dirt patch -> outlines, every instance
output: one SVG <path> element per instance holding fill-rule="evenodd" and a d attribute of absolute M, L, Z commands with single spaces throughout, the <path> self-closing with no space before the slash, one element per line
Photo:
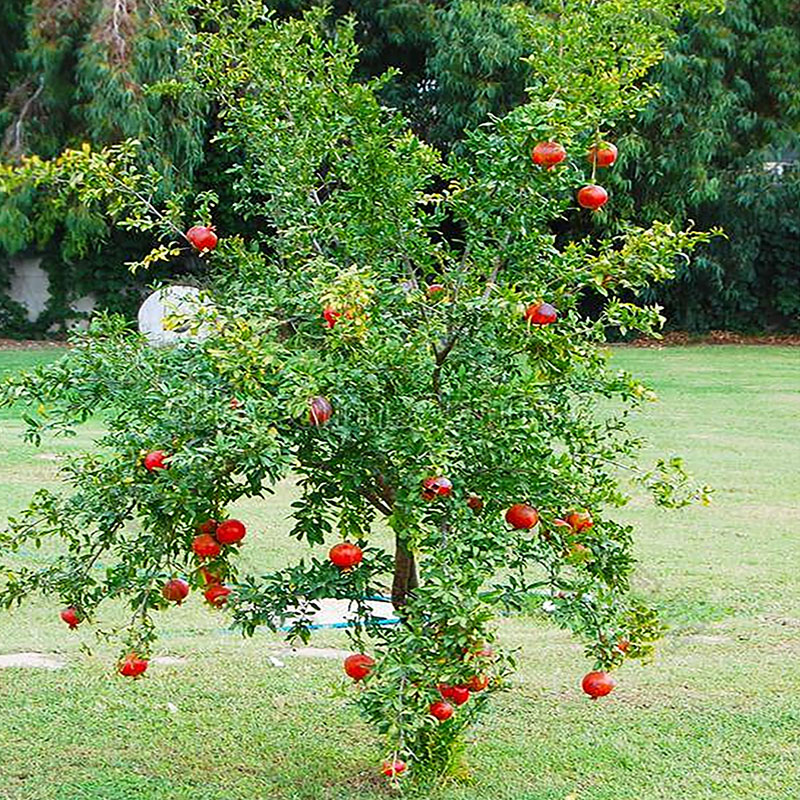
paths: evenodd
<path fill-rule="evenodd" d="M 151 659 L 151 663 L 154 664 L 169 666 L 178 665 L 183 665 L 189 662 L 186 658 L 171 656 L 158 656 Z"/>
<path fill-rule="evenodd" d="M 292 656 L 338 660 L 345 658 L 352 653 L 350 651 L 331 648 L 302 647 L 296 648 L 286 648 L 275 651 L 274 654 L 282 656 Z"/>
<path fill-rule="evenodd" d="M 747 335 L 734 332 L 715 330 L 703 335 L 693 335 L 686 332 L 676 331 L 666 333 L 662 339 L 640 338 L 624 345 L 641 348 L 654 348 L 675 347 L 697 345 L 751 345 L 800 346 L 800 335 L 782 334 L 775 334 Z"/>
<path fill-rule="evenodd" d="M 60 669 L 66 666 L 66 662 L 62 659 L 55 655 L 31 652 L 25 652 L 21 653 L 16 653 L 0 655 L 0 669 L 7 668 L 27 668 L 48 669 L 53 670 Z"/>
<path fill-rule="evenodd" d="M 770 625 L 777 625 L 795 629 L 800 628 L 800 618 L 785 617 L 769 615 L 760 616 L 758 621 L 767 623 Z"/>
<path fill-rule="evenodd" d="M 680 638 L 680 641 L 687 643 L 696 644 L 720 645 L 732 643 L 733 641 L 732 637 L 721 635 L 697 634 L 691 634 Z"/>

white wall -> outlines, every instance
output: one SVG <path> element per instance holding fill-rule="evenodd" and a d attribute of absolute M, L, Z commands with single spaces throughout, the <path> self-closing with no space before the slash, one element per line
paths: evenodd
<path fill-rule="evenodd" d="M 27 319 L 31 322 L 35 322 L 40 316 L 46 307 L 49 297 L 49 276 L 40 266 L 42 260 L 40 256 L 13 257 L 9 260 L 10 272 L 10 287 L 7 295 L 25 308 Z M 87 295 L 72 302 L 70 306 L 75 312 L 90 312 L 94 309 L 96 301 L 93 295 Z M 72 324 L 67 323 L 69 327 L 82 326 L 85 321 L 77 320 Z"/>

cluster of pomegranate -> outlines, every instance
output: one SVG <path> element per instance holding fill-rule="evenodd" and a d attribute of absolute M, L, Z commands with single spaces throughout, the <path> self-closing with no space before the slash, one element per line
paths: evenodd
<path fill-rule="evenodd" d="M 192 550 L 199 560 L 215 559 L 222 553 L 223 547 L 241 542 L 246 534 L 246 527 L 240 520 L 230 519 L 220 522 L 210 519 L 198 525 L 197 533 L 192 542 Z M 218 608 L 225 604 L 232 590 L 223 584 L 220 578 L 204 566 L 199 569 L 205 585 L 204 598 L 210 606 Z M 164 584 L 161 590 L 162 596 L 168 601 L 180 605 L 190 594 L 190 585 L 184 578 L 173 577 Z M 135 653 L 130 653 L 117 665 L 120 675 L 137 678 L 147 670 L 148 660 Z M 84 619 L 77 607 L 71 606 L 60 611 L 60 618 L 74 631 Z"/>
<path fill-rule="evenodd" d="M 445 722 L 455 714 L 456 708 L 468 702 L 472 694 L 485 690 L 490 683 L 487 674 L 476 672 L 466 684 L 453 685 L 440 683 L 435 687 L 441 698 L 431 703 L 427 712 L 439 722 Z M 376 662 L 368 655 L 361 653 L 349 655 L 343 663 L 345 674 L 357 683 L 369 676 Z M 385 776 L 394 778 L 406 771 L 407 765 L 404 761 L 395 758 L 383 762 L 382 771 Z M 471 654 L 477 658 L 491 659 L 495 652 L 490 648 L 482 646 Z"/>
<path fill-rule="evenodd" d="M 198 526 L 198 534 L 192 542 L 192 549 L 199 560 L 214 559 L 220 555 L 224 546 L 238 544 L 246 536 L 246 527 L 241 521 L 234 519 L 229 519 L 220 523 L 210 518 Z M 219 578 L 203 567 L 201 571 L 207 586 L 204 596 L 209 604 L 215 607 L 220 607 L 226 602 L 231 590 L 222 584 Z"/>
<path fill-rule="evenodd" d="M 564 147 L 557 142 L 549 141 L 537 143 L 532 152 L 532 159 L 534 163 L 549 170 L 554 168 L 566 159 L 567 153 Z M 592 183 L 581 188 L 577 194 L 577 201 L 581 207 L 594 211 L 598 210 L 608 202 L 608 193 L 603 187 Z M 617 159 L 618 151 L 614 144 L 607 142 L 601 142 L 593 145 L 588 149 L 587 158 L 594 168 L 612 166 Z"/>
<path fill-rule="evenodd" d="M 458 707 L 469 701 L 471 695 L 486 689 L 489 683 L 488 675 L 476 672 L 467 683 L 454 685 L 440 683 L 436 687 L 441 697 L 429 705 L 428 713 L 440 722 L 445 722 L 455 714 Z M 521 502 L 510 506 L 505 513 L 505 520 L 514 530 L 531 530 L 539 524 L 540 518 L 538 510 L 529 504 Z M 340 569 L 347 570 L 356 566 L 363 560 L 363 552 L 359 546 L 349 542 L 342 542 L 332 547 L 329 553 L 330 561 Z M 600 671 L 592 671 L 583 677 L 582 690 L 593 699 L 608 695 L 616 686 L 616 681 L 610 674 Z M 450 497 L 454 489 L 452 481 L 440 474 L 422 480 L 421 495 L 428 502 Z M 356 653 L 347 657 L 344 662 L 344 672 L 356 682 L 366 679 L 375 665 L 374 659 L 363 653 Z M 566 526 L 574 535 L 589 529 L 594 525 L 590 512 L 574 510 L 553 521 L 554 526 Z M 406 762 L 396 759 L 384 761 L 382 772 L 388 777 L 395 778 L 407 770 Z M 482 510 L 484 503 L 478 495 L 470 494 L 467 500 L 468 507 L 476 511 Z M 626 640 L 620 640 L 616 646 L 624 653 L 631 644 Z M 483 649 L 475 653 L 480 656 L 492 657 L 491 649 Z M 586 547 L 575 542 L 572 548 Z"/>

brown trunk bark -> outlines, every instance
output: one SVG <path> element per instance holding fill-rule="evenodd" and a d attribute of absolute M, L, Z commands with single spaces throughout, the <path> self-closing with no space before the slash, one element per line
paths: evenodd
<path fill-rule="evenodd" d="M 409 597 L 418 586 L 417 570 L 414 556 L 405 546 L 400 536 L 396 533 L 395 538 L 396 551 L 395 556 L 395 566 L 392 590 L 392 602 L 396 611 L 400 611 L 407 601 Z"/>

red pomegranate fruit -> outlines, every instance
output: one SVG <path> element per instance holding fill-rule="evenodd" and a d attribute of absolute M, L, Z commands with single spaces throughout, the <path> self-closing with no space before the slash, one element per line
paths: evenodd
<path fill-rule="evenodd" d="M 470 689 L 466 686 L 461 685 L 453 687 L 451 698 L 454 704 L 459 706 L 467 702 L 470 698 Z"/>
<path fill-rule="evenodd" d="M 480 511 L 484 508 L 484 503 L 483 499 L 479 496 L 474 494 L 470 494 L 466 502 L 468 507 L 472 510 L 476 512 Z"/>
<path fill-rule="evenodd" d="M 208 586 L 217 584 L 221 583 L 221 579 L 219 575 L 213 573 L 204 567 L 200 567 L 200 574 L 202 578 L 205 585 Z"/>
<path fill-rule="evenodd" d="M 617 159 L 618 153 L 618 149 L 614 144 L 607 142 L 602 142 L 598 145 L 592 145 L 589 149 L 587 156 L 590 163 L 595 164 L 599 167 L 608 167 L 614 164 Z"/>
<path fill-rule="evenodd" d="M 529 530 L 536 526 L 539 520 L 539 515 L 537 510 L 531 506 L 523 503 L 519 503 L 510 507 L 507 511 L 505 517 L 506 521 L 514 528 L 520 530 Z"/>
<path fill-rule="evenodd" d="M 179 605 L 185 600 L 189 593 L 190 589 L 189 585 L 184 579 L 175 578 L 166 582 L 162 589 L 162 594 L 165 599 L 171 602 L 174 602 Z"/>
<path fill-rule="evenodd" d="M 535 164 L 551 169 L 565 160 L 567 154 L 565 148 L 557 142 L 549 141 L 546 141 L 537 143 L 532 152 L 532 159 Z"/>
<path fill-rule="evenodd" d="M 451 495 L 453 490 L 453 485 L 451 481 L 445 477 L 439 476 L 432 476 L 422 481 L 422 495 L 424 499 L 430 501 L 440 497 L 447 497 Z"/>
<path fill-rule="evenodd" d="M 387 777 L 395 777 L 400 775 L 405 772 L 407 768 L 407 764 L 403 761 L 399 759 L 395 759 L 391 761 L 388 760 L 383 762 L 382 769 L 383 774 Z"/>
<path fill-rule="evenodd" d="M 473 692 L 479 692 L 485 690 L 489 683 L 489 679 L 487 675 L 483 674 L 477 674 L 472 677 L 467 687 Z"/>
<path fill-rule="evenodd" d="M 215 249 L 217 245 L 218 239 L 213 226 L 194 226 L 186 232 L 186 237 L 194 249 L 200 252 L 211 251 Z"/>
<path fill-rule="evenodd" d="M 593 521 L 591 515 L 587 512 L 572 511 L 566 517 L 566 522 L 576 533 L 591 528 L 593 525 Z"/>
<path fill-rule="evenodd" d="M 82 618 L 75 607 L 69 607 L 64 609 L 60 613 L 60 617 L 68 626 L 72 630 L 76 629 L 81 622 Z"/>
<path fill-rule="evenodd" d="M 375 664 L 374 660 L 370 657 L 364 654 L 353 654 L 344 659 L 344 670 L 347 675 L 355 681 L 359 681 L 367 677 L 370 673 Z"/>
<path fill-rule="evenodd" d="M 243 539 L 246 533 L 246 527 L 241 521 L 234 519 L 228 519 L 219 524 L 216 530 L 215 537 L 219 544 L 228 545 L 237 543 Z"/>
<path fill-rule="evenodd" d="M 608 695 L 617 685 L 616 680 L 608 673 L 601 671 L 592 671 L 584 676 L 582 683 L 582 690 L 593 699 Z"/>
<path fill-rule="evenodd" d="M 342 542 L 332 547 L 329 552 L 329 560 L 336 566 L 341 569 L 349 569 L 359 564 L 363 558 L 363 551 L 359 546 L 348 542 Z"/>
<path fill-rule="evenodd" d="M 338 311 L 331 307 L 326 307 L 323 311 L 323 318 L 328 329 L 334 328 L 338 320 L 341 316 L 341 312 Z"/>
<path fill-rule="evenodd" d="M 231 593 L 231 589 L 220 584 L 213 584 L 208 587 L 204 593 L 204 596 L 206 600 L 211 606 L 219 608 L 227 602 L 228 597 Z"/>
<path fill-rule="evenodd" d="M 144 467 L 150 472 L 157 470 L 166 469 L 167 467 L 165 462 L 168 457 L 167 453 L 161 450 L 156 450 L 146 454 L 144 458 Z"/>
<path fill-rule="evenodd" d="M 534 325 L 549 325 L 557 322 L 558 311 L 554 306 L 548 303 L 537 303 L 528 307 L 525 312 L 525 317 L 527 321 Z"/>
<path fill-rule="evenodd" d="M 213 535 L 215 532 L 219 523 L 213 519 L 209 519 L 199 524 L 198 524 L 196 529 L 199 534 Z"/>
<path fill-rule="evenodd" d="M 193 551 L 200 559 L 215 558 L 221 554 L 221 546 L 213 536 L 209 534 L 201 534 L 194 538 L 192 545 Z"/>
<path fill-rule="evenodd" d="M 443 700 L 432 703 L 429 709 L 430 714 L 440 721 L 445 721 L 453 715 L 454 709 L 451 704 Z"/>
<path fill-rule="evenodd" d="M 606 204 L 609 198 L 606 190 L 600 186 L 591 184 L 581 188 L 577 194 L 577 200 L 580 206 L 589 210 L 596 211 Z"/>
<path fill-rule="evenodd" d="M 316 396 L 309 399 L 309 413 L 308 418 L 310 424 L 319 427 L 324 425 L 328 422 L 332 415 L 333 409 L 331 404 L 328 399 L 323 396 Z"/>
<path fill-rule="evenodd" d="M 141 658 L 135 653 L 129 653 L 120 663 L 118 667 L 119 674 L 125 677 L 137 678 L 146 672 L 149 662 L 147 659 Z"/>

